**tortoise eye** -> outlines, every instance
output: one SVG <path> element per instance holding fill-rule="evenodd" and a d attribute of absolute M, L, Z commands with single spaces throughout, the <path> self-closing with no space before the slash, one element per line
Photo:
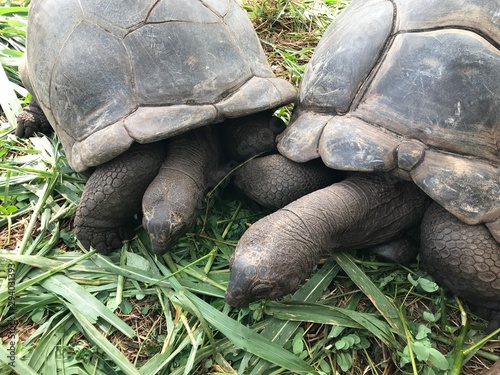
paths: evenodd
<path fill-rule="evenodd" d="M 269 297 L 270 293 L 271 293 L 272 289 L 269 285 L 263 284 L 258 284 L 253 287 L 251 291 L 253 296 Z"/>

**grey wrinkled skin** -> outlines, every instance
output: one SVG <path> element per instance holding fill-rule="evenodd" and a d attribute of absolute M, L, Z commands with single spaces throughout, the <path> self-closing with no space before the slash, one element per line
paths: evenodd
<path fill-rule="evenodd" d="M 261 205 L 270 209 L 275 210 L 283 207 L 306 194 L 325 187 L 341 180 L 345 175 L 341 172 L 331 170 L 318 160 L 314 160 L 306 163 L 297 163 L 285 158 L 281 155 L 277 154 L 272 154 L 252 160 L 241 167 L 236 173 L 234 180 L 234 185 L 239 189 L 248 197 L 252 199 Z"/>
<path fill-rule="evenodd" d="M 42 110 L 34 98 L 32 98 L 27 106 L 23 108 L 23 111 L 18 115 L 17 120 L 22 125 L 17 127 L 16 132 L 16 137 L 32 137 L 38 132 L 46 134 L 51 134 L 53 130 Z"/>
<path fill-rule="evenodd" d="M 121 247 L 122 241 L 131 239 L 134 235 L 133 228 L 134 224 L 133 219 L 134 214 L 140 211 L 140 203 L 146 189 L 157 173 L 165 157 L 165 147 L 163 141 L 147 145 L 134 145 L 128 152 L 121 155 L 109 162 L 105 163 L 92 174 L 88 180 L 75 215 L 75 234 L 85 248 L 93 247 L 101 253 L 107 253 L 109 249 Z"/>
<path fill-rule="evenodd" d="M 411 227 L 417 225 L 423 215 L 428 204 L 427 197 L 412 183 L 399 180 L 391 176 L 372 174 L 356 174 L 343 181 L 308 194 L 253 224 L 244 234 L 240 240 L 231 260 L 231 274 L 225 297 L 226 302 L 232 306 L 240 307 L 260 298 L 276 298 L 295 291 L 310 274 L 320 258 L 339 247 L 366 247 L 392 240 L 399 237 Z"/>
<path fill-rule="evenodd" d="M 434 277 L 439 284 L 444 285 L 455 294 L 475 305 L 496 311 L 500 311 L 500 245 L 492 236 L 485 225 L 469 225 L 464 223 L 434 202 L 426 212 L 421 225 L 421 245 L 420 258 L 424 266 Z"/>
<path fill-rule="evenodd" d="M 150 235 L 153 252 L 163 254 L 183 235 L 194 226 L 195 220 L 201 210 L 204 193 L 211 178 L 215 176 L 219 162 L 218 144 L 216 129 L 209 127 L 205 127 L 183 135 L 175 137 L 170 140 L 167 155 L 156 177 L 148 187 L 142 200 L 143 218 L 143 225 Z"/>

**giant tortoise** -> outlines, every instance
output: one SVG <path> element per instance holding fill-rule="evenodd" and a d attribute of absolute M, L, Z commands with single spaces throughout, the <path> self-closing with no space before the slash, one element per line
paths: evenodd
<path fill-rule="evenodd" d="M 131 0 L 109 1 L 83 0 L 33 0 L 28 21 L 26 61 L 21 70 L 22 80 L 35 99 L 19 118 L 17 135 L 30 137 L 35 131 L 48 129 L 44 115 L 59 137 L 70 165 L 78 172 L 91 173 L 75 217 L 75 233 L 85 247 L 92 246 L 102 252 L 121 246 L 121 242 L 132 235 L 131 219 L 143 206 L 144 224 L 151 237 L 154 251 L 161 253 L 193 223 L 206 185 L 214 176 L 219 156 L 219 142 L 215 125 L 228 119 L 242 118 L 246 127 L 256 121 L 256 131 L 273 135 L 272 110 L 295 100 L 296 92 L 291 84 L 273 75 L 249 18 L 236 0 Z"/>
<path fill-rule="evenodd" d="M 421 220 L 420 259 L 437 281 L 473 304 L 496 311 L 490 318 L 497 321 L 500 308 L 500 132 L 500 1 L 366 0 L 354 0 L 325 32 L 306 70 L 299 91 L 299 103 L 292 116 L 291 124 L 281 136 L 277 148 L 286 157 L 299 162 L 320 158 L 332 169 L 350 171 L 350 178 L 304 197 L 252 225 L 240 240 L 232 260 L 231 276 L 226 294 L 226 301 L 233 306 L 243 306 L 256 299 L 268 297 L 275 298 L 294 291 L 308 276 L 322 255 L 339 247 L 362 247 L 393 240 Z"/>

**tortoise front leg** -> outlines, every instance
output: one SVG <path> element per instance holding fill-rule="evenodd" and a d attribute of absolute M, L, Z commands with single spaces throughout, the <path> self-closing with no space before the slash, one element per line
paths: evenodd
<path fill-rule="evenodd" d="M 107 253 L 109 249 L 122 247 L 122 241 L 133 238 L 133 216 L 141 210 L 141 203 L 144 193 L 151 182 L 157 174 L 165 155 L 165 144 L 161 142 L 143 145 L 134 144 L 127 152 L 100 166 L 94 171 L 87 182 L 74 220 L 76 236 L 86 248 L 94 247 L 99 253 Z"/>

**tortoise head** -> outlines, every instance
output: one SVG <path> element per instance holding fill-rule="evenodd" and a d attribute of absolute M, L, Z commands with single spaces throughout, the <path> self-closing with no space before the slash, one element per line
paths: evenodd
<path fill-rule="evenodd" d="M 310 271 L 300 272 L 297 268 L 299 265 L 293 263 L 292 257 L 288 256 L 284 259 L 277 255 L 277 251 L 272 249 L 272 242 L 266 244 L 265 238 L 261 238 L 259 242 L 248 245 L 244 241 L 240 241 L 230 261 L 231 275 L 225 295 L 225 301 L 230 305 L 234 307 L 245 307 L 252 302 L 261 299 L 275 299 L 295 291 L 308 275 Z"/>
<path fill-rule="evenodd" d="M 143 223 L 144 228 L 148 231 L 151 243 L 152 249 L 155 253 L 161 255 L 166 253 L 177 241 L 181 237 L 187 232 L 190 227 L 191 222 L 187 222 L 181 218 L 174 212 L 160 212 L 164 215 L 160 215 L 151 209 L 151 212 L 144 212 Z M 161 207 L 157 207 L 157 211 L 161 211 Z"/>

